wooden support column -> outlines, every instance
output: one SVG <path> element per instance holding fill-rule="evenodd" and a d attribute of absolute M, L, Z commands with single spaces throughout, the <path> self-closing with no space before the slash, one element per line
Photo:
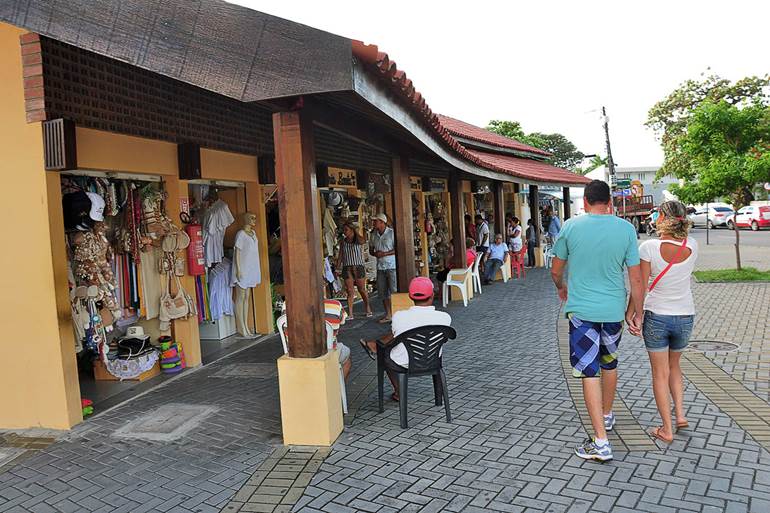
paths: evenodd
<path fill-rule="evenodd" d="M 175 340 L 181 343 L 184 351 L 187 365 L 191 367 L 202 365 L 202 357 L 198 319 L 196 315 L 185 319 L 176 319 L 172 321 L 172 332 Z M 167 196 L 166 206 L 166 212 L 172 220 L 179 220 L 182 203 L 189 204 L 189 188 L 188 181 L 179 179 L 178 175 L 164 176 L 164 185 Z M 188 274 L 186 259 L 183 259 L 185 267 L 185 274 L 180 279 L 183 287 L 190 294 L 194 294 L 195 288 L 195 278 Z"/>
<path fill-rule="evenodd" d="M 564 222 L 571 217 L 571 208 L 570 187 L 563 187 L 563 200 Z"/>
<path fill-rule="evenodd" d="M 505 211 L 503 183 L 501 182 L 494 182 L 493 187 L 493 204 L 495 220 L 494 228 L 496 232 L 502 234 L 504 241 L 506 240 L 505 227 Z M 490 234 L 490 241 L 493 241 L 496 234 Z"/>
<path fill-rule="evenodd" d="M 394 226 L 398 284 L 398 290 L 402 292 L 408 291 L 409 284 L 415 276 L 415 256 L 413 218 L 408 157 L 401 156 L 392 158 L 393 222 Z"/>
<path fill-rule="evenodd" d="M 530 184 L 529 187 L 529 201 L 530 215 L 534 225 L 536 233 L 538 234 L 536 247 L 540 247 L 540 241 L 542 237 L 541 233 L 542 227 L 542 222 L 539 210 L 539 199 L 538 186 Z M 542 252 L 538 250 L 535 251 L 536 263 L 537 266 L 542 266 Z"/>
<path fill-rule="evenodd" d="M 323 291 L 321 282 L 322 262 L 319 232 L 320 216 L 316 198 L 317 194 L 315 157 L 312 120 L 300 111 L 273 113 L 273 123 L 275 154 L 275 169 L 280 215 L 282 257 L 285 281 L 284 289 L 287 303 L 288 338 L 289 356 L 297 358 L 316 358 L 326 353 L 324 320 L 322 303 Z"/>
<path fill-rule="evenodd" d="M 454 266 L 458 268 L 465 268 L 467 265 L 465 245 L 466 234 L 465 233 L 464 208 L 464 200 L 461 181 L 453 175 L 449 177 L 449 191 L 451 210 L 451 235 L 453 243 L 453 252 L 454 256 L 453 261 Z"/>

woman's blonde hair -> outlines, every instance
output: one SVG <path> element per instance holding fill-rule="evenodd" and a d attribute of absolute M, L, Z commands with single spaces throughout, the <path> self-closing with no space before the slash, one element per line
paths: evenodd
<path fill-rule="evenodd" d="M 659 233 L 668 235 L 677 239 L 683 239 L 687 237 L 690 227 L 690 223 L 688 219 L 685 205 L 678 201 L 673 200 L 662 203 L 659 207 L 659 211 L 662 216 L 657 220 L 656 227 Z"/>

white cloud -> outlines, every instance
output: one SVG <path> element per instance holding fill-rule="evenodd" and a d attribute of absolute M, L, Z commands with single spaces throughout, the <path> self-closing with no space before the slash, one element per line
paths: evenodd
<path fill-rule="evenodd" d="M 586 153 L 604 153 L 604 139 L 597 113 L 587 112 L 605 105 L 609 111 L 613 156 L 620 166 L 658 165 L 663 155 L 651 132 L 643 126 L 648 109 L 685 79 L 695 78 L 708 68 L 730 79 L 770 72 L 767 37 L 770 2 L 735 0 L 728 3 L 711 1 L 651 0 L 645 2 L 573 1 L 433 1 L 395 0 L 380 2 L 329 0 L 322 2 L 275 0 L 239 0 L 235 3 L 379 46 L 393 58 L 423 94 L 433 110 L 482 126 L 493 118 L 519 120 L 527 131 L 561 132 Z"/>

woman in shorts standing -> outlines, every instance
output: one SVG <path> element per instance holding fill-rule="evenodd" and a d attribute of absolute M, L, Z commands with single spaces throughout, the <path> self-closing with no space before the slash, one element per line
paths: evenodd
<path fill-rule="evenodd" d="M 344 280 L 347 296 L 348 312 L 349 318 L 354 319 L 353 306 L 355 294 L 354 285 L 358 290 L 363 301 L 367 317 L 372 317 L 372 312 L 366 287 L 366 274 L 362 247 L 363 243 L 359 234 L 351 223 L 345 223 L 343 227 L 343 236 L 341 240 L 339 254 L 336 268 L 341 270 L 341 275 Z"/>
<path fill-rule="evenodd" d="M 653 392 L 663 425 L 651 431 L 652 436 L 667 443 L 673 442 L 674 431 L 688 427 L 683 405 L 683 381 L 680 359 L 689 342 L 693 327 L 695 310 L 691 289 L 691 277 L 698 252 L 697 241 L 688 237 L 689 225 L 685 206 L 679 201 L 666 201 L 660 207 L 657 223 L 659 238 L 646 241 L 639 246 L 643 282 L 649 284 L 644 302 L 644 315 L 641 333 L 650 359 L 653 379 Z M 672 424 L 670 398 L 673 398 L 676 423 Z M 629 304 L 626 319 L 633 315 L 633 305 Z"/>

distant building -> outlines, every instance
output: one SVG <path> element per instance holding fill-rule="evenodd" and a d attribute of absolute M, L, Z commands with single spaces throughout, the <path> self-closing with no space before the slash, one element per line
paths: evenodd
<path fill-rule="evenodd" d="M 653 195 L 654 203 L 657 205 L 673 196 L 667 193 L 664 197 L 664 191 L 667 191 L 670 184 L 679 182 L 676 178 L 670 175 L 667 175 L 656 181 L 655 177 L 661 166 L 642 166 L 638 167 L 616 167 L 616 179 L 628 179 L 632 181 L 637 180 L 644 186 L 644 195 Z M 585 176 L 594 179 L 598 179 L 609 182 L 609 173 L 606 167 L 596 169 Z"/>

